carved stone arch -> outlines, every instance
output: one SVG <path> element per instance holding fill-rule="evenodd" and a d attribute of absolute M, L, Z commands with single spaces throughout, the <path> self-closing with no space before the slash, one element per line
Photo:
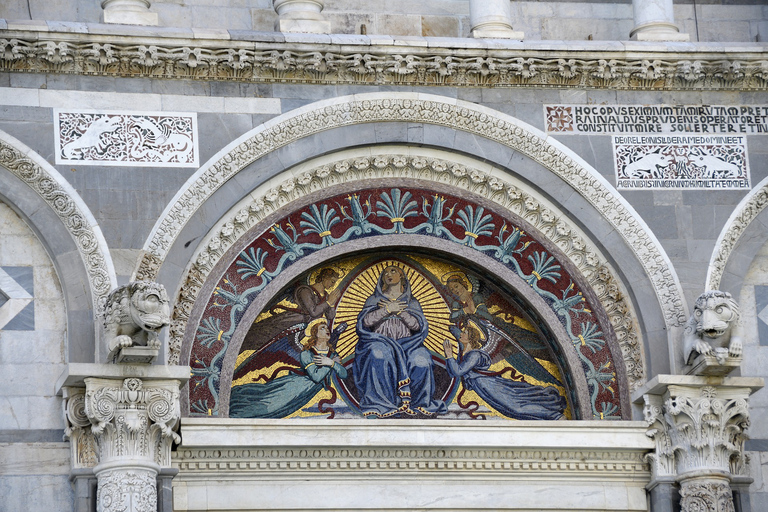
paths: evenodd
<path fill-rule="evenodd" d="M 94 217 L 80 196 L 58 171 L 25 145 L 5 132 L 0 131 L 0 181 L 3 185 L 0 195 L 27 223 L 37 235 L 48 253 L 57 271 L 64 293 L 67 312 L 68 362 L 99 362 L 98 335 L 101 325 L 97 318 L 98 304 L 117 284 L 114 268 L 105 240 Z"/>
<path fill-rule="evenodd" d="M 639 321 L 633 304 L 619 274 L 594 243 L 579 227 L 543 195 L 502 169 L 455 153 L 401 145 L 360 148 L 327 155 L 291 168 L 254 190 L 226 213 L 198 243 L 179 290 L 171 331 L 171 362 L 185 362 L 192 353 L 191 345 L 204 308 L 205 297 L 218 282 L 225 267 L 231 264 L 255 234 L 263 233 L 314 193 L 335 187 L 340 190 L 355 191 L 377 184 L 400 184 L 413 179 L 430 190 L 465 195 L 476 195 L 485 205 L 521 218 L 559 250 L 575 269 L 584 276 L 617 336 L 616 352 L 626 389 L 634 389 L 645 381 L 645 366 Z M 325 259 L 342 246 L 322 252 Z M 313 262 L 314 254 L 305 260 Z M 231 360 L 232 354 L 221 355 Z"/>
<path fill-rule="evenodd" d="M 768 240 L 768 209 L 768 178 L 765 178 L 750 191 L 735 208 L 722 230 L 716 242 L 709 265 L 705 290 L 712 290 L 717 289 L 729 292 L 735 297 L 739 297 L 745 275 L 749 269 L 752 261 L 758 252 Z"/>

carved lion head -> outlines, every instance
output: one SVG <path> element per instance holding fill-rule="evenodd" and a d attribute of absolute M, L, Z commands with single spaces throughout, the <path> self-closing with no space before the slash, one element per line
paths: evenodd
<path fill-rule="evenodd" d="M 145 330 L 158 330 L 170 323 L 170 308 L 168 295 L 164 287 L 158 283 L 143 281 L 137 281 L 129 284 L 130 306 L 130 313 L 132 321 Z"/>
<path fill-rule="evenodd" d="M 701 295 L 696 301 L 693 315 L 696 321 L 696 334 L 703 338 L 716 339 L 724 335 L 732 326 L 736 324 L 739 318 L 739 306 L 732 297 L 730 293 L 719 291 L 710 291 Z"/>

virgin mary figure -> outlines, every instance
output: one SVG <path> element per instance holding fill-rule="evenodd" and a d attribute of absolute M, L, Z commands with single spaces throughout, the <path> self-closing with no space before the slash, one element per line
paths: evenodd
<path fill-rule="evenodd" d="M 445 402 L 433 398 L 435 387 L 432 357 L 424 343 L 428 333 L 428 324 L 418 300 L 413 296 L 410 284 L 403 270 L 396 266 L 388 266 L 381 272 L 375 291 L 366 301 L 357 318 L 356 330 L 358 336 L 353 367 L 354 381 L 359 393 L 361 411 L 367 417 L 391 417 L 399 414 L 415 416 L 419 413 L 428 416 L 446 413 Z"/>

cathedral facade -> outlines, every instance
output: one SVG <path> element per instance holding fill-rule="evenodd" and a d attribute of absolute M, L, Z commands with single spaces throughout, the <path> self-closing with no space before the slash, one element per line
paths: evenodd
<path fill-rule="evenodd" d="M 100 512 L 379 510 L 758 511 L 768 509 L 768 395 L 763 388 L 768 351 L 768 7 L 762 1 L 432 0 L 428 2 L 317 0 L 146 0 L 64 1 L 10 0 L 0 6 L 0 363 L 7 380 L 0 391 L 0 478 L 5 510 Z"/>

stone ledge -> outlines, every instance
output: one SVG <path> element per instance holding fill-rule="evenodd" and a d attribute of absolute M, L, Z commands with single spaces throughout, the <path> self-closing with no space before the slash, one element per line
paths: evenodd
<path fill-rule="evenodd" d="M 632 401 L 637 404 L 643 404 L 643 395 L 650 394 L 658 395 L 664 393 L 669 386 L 693 387 L 716 386 L 719 388 L 749 389 L 751 394 L 764 387 L 765 383 L 764 379 L 760 377 L 709 377 L 686 375 L 657 375 L 643 386 L 635 391 L 632 395 Z"/>
<path fill-rule="evenodd" d="M 58 378 L 55 387 L 55 394 L 61 396 L 64 387 L 85 387 L 85 378 L 94 377 L 105 379 L 116 379 L 137 378 L 148 381 L 157 380 L 178 380 L 184 382 L 188 381 L 190 377 L 190 367 L 184 366 L 146 365 L 79 363 L 70 363 L 67 368 Z"/>
<path fill-rule="evenodd" d="M 343 445 L 366 446 L 448 446 L 524 448 L 550 450 L 573 449 L 577 450 L 612 449 L 647 451 L 653 448 L 653 441 L 646 436 L 645 422 L 605 421 L 535 421 L 497 422 L 418 420 L 401 421 L 395 420 L 291 420 L 271 420 L 196 418 L 182 418 L 183 448 L 210 446 L 232 447 L 241 446 L 334 446 Z"/>

